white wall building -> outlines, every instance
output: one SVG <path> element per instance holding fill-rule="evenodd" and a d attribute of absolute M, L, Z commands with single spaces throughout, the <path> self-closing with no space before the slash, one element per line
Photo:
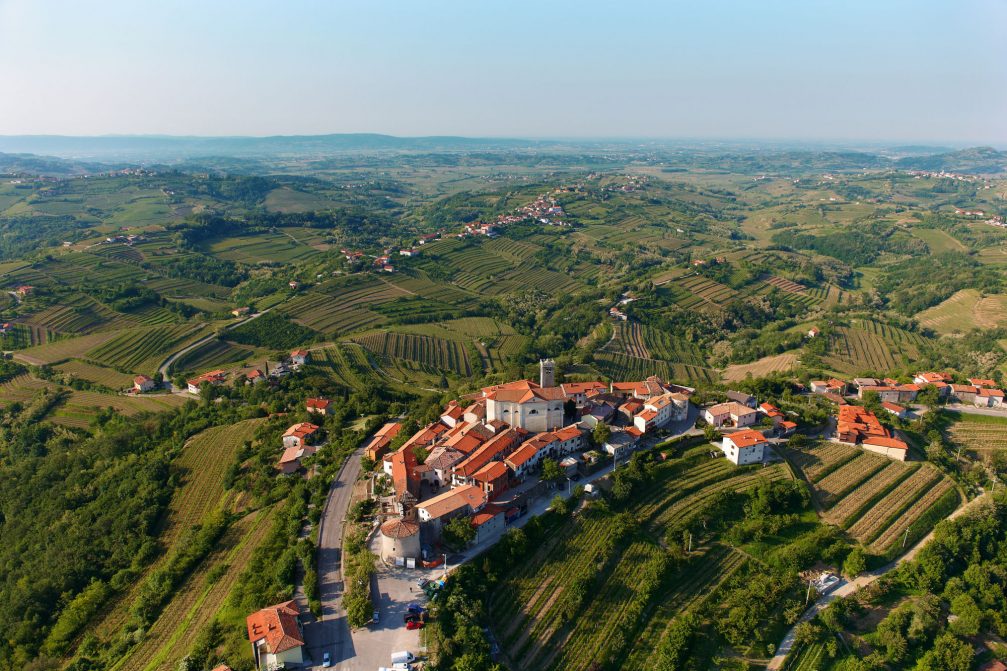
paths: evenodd
<path fill-rule="evenodd" d="M 737 465 L 759 463 L 763 461 L 768 442 L 761 432 L 749 429 L 745 429 L 724 436 L 722 443 L 722 449 L 729 461 Z"/>

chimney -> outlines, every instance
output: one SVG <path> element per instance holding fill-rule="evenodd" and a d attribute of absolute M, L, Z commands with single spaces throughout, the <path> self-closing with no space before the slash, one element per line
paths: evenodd
<path fill-rule="evenodd" d="M 540 362 L 540 386 L 544 388 L 555 386 L 555 362 L 551 359 L 542 359 Z"/>

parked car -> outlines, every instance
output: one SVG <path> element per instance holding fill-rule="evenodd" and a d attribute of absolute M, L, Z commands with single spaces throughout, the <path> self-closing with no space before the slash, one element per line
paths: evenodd
<path fill-rule="evenodd" d="M 375 609 L 372 616 L 372 624 L 378 624 L 380 620 L 379 612 Z"/>
<path fill-rule="evenodd" d="M 325 652 L 323 655 L 322 664 L 323 667 L 331 667 L 332 663 L 331 662 L 331 656 L 329 652 Z"/>
<path fill-rule="evenodd" d="M 416 614 L 424 613 L 426 609 L 417 603 L 413 602 L 408 605 L 407 610 L 412 613 L 418 613 Z"/>
<path fill-rule="evenodd" d="M 393 665 L 400 664 L 407 664 L 415 661 L 415 656 L 409 651 L 397 651 L 391 653 L 391 661 Z"/>
<path fill-rule="evenodd" d="M 424 623 L 421 621 L 415 620 L 411 620 L 406 622 L 406 630 L 416 630 L 424 628 Z"/>
<path fill-rule="evenodd" d="M 420 577 L 416 582 L 417 586 L 421 587 L 419 588 L 424 588 L 430 581 L 429 579 Z"/>
<path fill-rule="evenodd" d="M 403 615 L 403 621 L 408 624 L 410 622 L 418 621 L 420 619 L 420 615 L 415 613 L 407 613 Z"/>

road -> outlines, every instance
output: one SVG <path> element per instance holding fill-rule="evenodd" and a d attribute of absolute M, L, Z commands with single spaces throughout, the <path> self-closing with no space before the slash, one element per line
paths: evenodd
<path fill-rule="evenodd" d="M 341 662 L 356 656 L 345 613 L 342 609 L 341 597 L 343 590 L 341 571 L 341 549 L 344 521 L 350 503 L 353 485 L 359 477 L 361 469 L 360 460 L 363 455 L 363 447 L 360 447 L 346 459 L 331 487 L 319 523 L 318 554 L 318 573 L 322 606 L 322 619 L 305 625 L 306 652 L 311 659 L 320 664 L 323 652 L 329 651 L 337 669 L 350 669 Z"/>
<path fill-rule="evenodd" d="M 818 599 L 787 632 L 766 668 L 769 671 L 781 669 L 786 658 L 793 646 L 797 625 L 810 620 L 833 601 L 838 598 L 847 596 L 872 583 L 905 562 L 911 561 L 919 552 L 934 536 L 933 530 L 900 558 L 878 569 L 862 574 L 852 581 L 843 580 L 836 589 Z M 960 507 L 946 519 L 954 519 L 987 499 L 985 494 Z"/>
<path fill-rule="evenodd" d="M 170 379 L 170 368 L 175 361 L 185 354 L 209 342 L 217 337 L 216 333 L 206 336 L 180 349 L 168 356 L 158 369 L 158 371 L 162 376 L 164 384 L 169 391 L 176 392 L 185 390 L 175 390 Z M 244 319 L 226 325 L 223 330 L 230 330 L 249 322 L 269 312 L 272 308 L 268 308 L 261 312 L 253 314 Z"/>

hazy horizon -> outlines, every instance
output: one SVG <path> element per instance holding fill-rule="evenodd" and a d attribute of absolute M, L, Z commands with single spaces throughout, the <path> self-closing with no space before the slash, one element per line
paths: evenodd
<path fill-rule="evenodd" d="M 767 5 L 721 1 L 699 7 L 683 3 L 519 2 L 472 5 L 444 0 L 413 5 L 351 1 L 331 4 L 244 2 L 197 3 L 185 0 L 143 5 L 116 0 L 91 6 L 62 1 L 0 0 L 0 33 L 10 64 L 0 75 L 9 102 L 0 108 L 0 135 L 250 137 L 375 133 L 404 137 L 449 136 L 538 140 L 713 141 L 932 144 L 962 146 L 1007 144 L 1007 120 L 995 111 L 1007 108 L 1007 62 L 994 54 L 1007 14 L 1007 5 L 991 0 L 968 0 L 958 3 L 894 1 L 879 6 L 865 1 L 809 3 L 787 0 Z"/>

